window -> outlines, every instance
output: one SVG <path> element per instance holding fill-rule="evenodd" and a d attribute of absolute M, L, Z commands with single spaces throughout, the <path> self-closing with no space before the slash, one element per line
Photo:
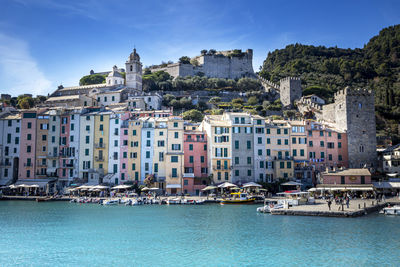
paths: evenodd
<path fill-rule="evenodd" d="M 133 130 L 132 135 L 135 136 L 136 136 L 137 132 L 136 130 Z"/>
<path fill-rule="evenodd" d="M 239 175 L 239 170 L 235 170 L 235 176 L 238 177 Z"/>
<path fill-rule="evenodd" d="M 324 135 L 323 131 L 320 131 L 320 136 L 324 136 Z"/>
<path fill-rule="evenodd" d="M 312 136 L 312 130 L 308 130 L 308 136 Z"/>
<path fill-rule="evenodd" d="M 277 129 L 277 134 L 281 134 L 281 129 Z"/>
<path fill-rule="evenodd" d="M 338 148 L 342 148 L 342 143 L 340 142 L 338 142 Z"/>
<path fill-rule="evenodd" d="M 258 149 L 258 155 L 261 156 L 262 156 L 262 149 Z"/>
<path fill-rule="evenodd" d="M 155 163 L 154 166 L 154 172 L 156 172 L 157 174 L 158 170 L 158 163 Z"/>
<path fill-rule="evenodd" d="M 248 168 L 247 174 L 249 177 L 252 176 L 252 171 L 249 169 Z"/>
<path fill-rule="evenodd" d="M 237 140 L 235 140 L 235 149 L 239 149 L 239 141 Z"/>
<path fill-rule="evenodd" d="M 327 148 L 332 149 L 334 148 L 334 143 L 332 142 L 328 142 L 327 144 Z"/>
<path fill-rule="evenodd" d="M 16 133 L 19 133 L 20 131 L 20 127 L 16 127 Z"/>
<path fill-rule="evenodd" d="M 239 163 L 239 157 L 235 157 L 235 165 L 238 165 Z"/>
<path fill-rule="evenodd" d="M 151 145 L 151 140 L 147 140 L 146 143 L 146 147 L 150 147 Z"/>
<path fill-rule="evenodd" d="M 291 162 L 289 160 L 287 163 L 287 168 L 290 169 L 291 167 Z"/>
<path fill-rule="evenodd" d="M 185 179 L 184 181 L 184 185 L 186 185 L 187 187 L 188 183 L 188 180 Z"/>
<path fill-rule="evenodd" d="M 25 152 L 30 153 L 31 151 L 31 146 L 27 146 L 27 151 Z"/>
<path fill-rule="evenodd" d="M 264 161 L 260 161 L 259 164 L 260 168 L 264 168 Z"/>
<path fill-rule="evenodd" d="M 146 151 L 146 158 L 150 158 L 150 151 Z"/>
<path fill-rule="evenodd" d="M 101 131 L 103 131 L 103 124 L 100 124 L 99 129 Z"/>
<path fill-rule="evenodd" d="M 247 141 L 247 149 L 251 149 L 251 141 Z"/>
<path fill-rule="evenodd" d="M 332 161 L 332 154 L 328 154 L 328 160 L 331 161 Z"/>
<path fill-rule="evenodd" d="M 177 168 L 172 168 L 172 177 L 175 177 L 173 178 L 177 177 Z"/>
<path fill-rule="evenodd" d="M 292 137 L 292 144 L 296 144 L 296 137 Z"/>
<path fill-rule="evenodd" d="M 100 115 L 100 121 L 103 121 L 104 119 L 103 115 Z"/>
<path fill-rule="evenodd" d="M 252 158 L 251 157 L 247 157 L 247 164 L 251 165 L 252 162 Z"/>
<path fill-rule="evenodd" d="M 179 138 L 179 133 L 177 132 L 174 133 L 174 138 L 177 139 Z"/>
<path fill-rule="evenodd" d="M 287 135 L 288 133 L 288 129 L 284 129 L 284 134 Z"/>
<path fill-rule="evenodd" d="M 269 156 L 271 155 L 271 150 L 269 149 L 266 150 L 266 155 Z"/>
<path fill-rule="evenodd" d="M 85 155 L 88 156 L 89 156 L 89 149 L 85 149 Z"/>
<path fill-rule="evenodd" d="M 258 142 L 256 143 L 261 144 L 262 144 L 262 137 L 258 137 Z"/>
<path fill-rule="evenodd" d="M 304 149 L 300 149 L 300 156 L 303 157 L 304 157 L 305 154 Z"/>
<path fill-rule="evenodd" d="M 266 130 L 267 135 L 268 134 L 270 134 L 270 129 L 268 127 Z"/>
<path fill-rule="evenodd" d="M 132 171 L 135 171 L 136 169 L 136 164 L 134 163 L 132 163 L 132 164 L 131 168 L 132 166 Z"/>
<path fill-rule="evenodd" d="M 338 160 L 341 161 L 342 161 L 342 155 L 338 155 Z"/>
<path fill-rule="evenodd" d="M 15 144 L 19 144 L 19 137 L 15 137 Z"/>
<path fill-rule="evenodd" d="M 341 184 L 345 184 L 345 176 L 341 176 Z"/>
<path fill-rule="evenodd" d="M 192 151 L 193 151 L 193 144 L 189 144 L 189 150 Z"/>
<path fill-rule="evenodd" d="M 225 180 L 229 180 L 229 176 L 228 172 L 225 172 Z"/>
<path fill-rule="evenodd" d="M 151 132 L 149 131 L 146 132 L 147 138 L 151 138 Z"/>
<path fill-rule="evenodd" d="M 309 141 L 309 147 L 313 147 L 313 141 Z"/>
<path fill-rule="evenodd" d="M 267 138 L 266 141 L 267 144 L 270 144 L 271 143 L 270 138 Z"/>
<path fill-rule="evenodd" d="M 11 134 L 7 134 L 7 143 L 10 144 L 11 142 L 11 138 L 12 138 Z"/>
<path fill-rule="evenodd" d="M 284 169 L 284 165 L 285 167 L 284 163 L 285 162 L 280 162 L 280 169 Z"/>
<path fill-rule="evenodd" d="M 221 180 L 221 172 L 218 172 L 217 175 L 217 179 L 220 180 Z"/>
<path fill-rule="evenodd" d="M 288 145 L 288 139 L 285 139 L 284 141 L 285 145 Z"/>
<path fill-rule="evenodd" d="M 171 156 L 171 162 L 176 163 L 178 162 L 178 156 Z"/>
<path fill-rule="evenodd" d="M 172 150 L 180 150 L 181 149 L 181 145 L 179 144 L 172 144 Z"/>
<path fill-rule="evenodd" d="M 201 156 L 200 159 L 201 159 L 201 163 L 204 163 L 205 161 L 205 160 L 204 156 Z"/>
<path fill-rule="evenodd" d="M 165 141 L 163 140 L 161 140 L 157 142 L 159 148 L 160 147 L 164 147 L 165 143 Z"/>
<path fill-rule="evenodd" d="M 365 176 L 361 176 L 361 184 L 365 184 Z"/>
<path fill-rule="evenodd" d="M 281 145 L 281 139 L 277 139 L 277 145 Z"/>
<path fill-rule="evenodd" d="M 324 152 L 321 152 L 320 155 L 321 155 L 321 159 L 324 159 L 325 157 L 325 156 Z"/>
<path fill-rule="evenodd" d="M 292 154 L 293 157 L 296 157 L 297 155 L 297 150 L 295 149 L 293 149 Z"/>
<path fill-rule="evenodd" d="M 114 147 L 118 147 L 118 140 L 114 140 Z"/>
<path fill-rule="evenodd" d="M 341 139 L 342 138 L 341 133 L 338 133 L 338 139 Z"/>
<path fill-rule="evenodd" d="M 193 156 L 189 156 L 189 163 L 193 163 L 194 161 L 194 157 Z"/>
<path fill-rule="evenodd" d="M 145 165 L 145 171 L 149 171 L 149 163 L 146 162 Z"/>
<path fill-rule="evenodd" d="M 115 101 L 115 96 L 112 96 L 112 101 Z"/>
<path fill-rule="evenodd" d="M 218 170 L 221 169 L 221 161 L 219 160 L 217 160 L 216 164 L 217 162 L 216 166 L 217 164 L 217 167 Z"/>
<path fill-rule="evenodd" d="M 89 145 L 90 136 L 86 136 L 86 141 L 85 139 L 87 145 L 88 143 Z"/>
<path fill-rule="evenodd" d="M 32 139 L 32 135 L 31 134 L 27 134 L 27 140 L 31 140 Z"/>
<path fill-rule="evenodd" d="M 125 150 L 123 153 L 123 158 L 127 158 L 127 152 Z"/>
<path fill-rule="evenodd" d="M 27 123 L 27 128 L 30 129 L 32 128 L 32 123 L 30 122 Z"/>
<path fill-rule="evenodd" d="M 320 141 L 320 147 L 324 147 L 324 141 Z"/>
<path fill-rule="evenodd" d="M 204 151 L 207 151 L 207 145 L 204 145 Z"/>
<path fill-rule="evenodd" d="M 178 126 L 178 122 L 174 122 L 173 125 L 173 127 L 177 128 Z"/>

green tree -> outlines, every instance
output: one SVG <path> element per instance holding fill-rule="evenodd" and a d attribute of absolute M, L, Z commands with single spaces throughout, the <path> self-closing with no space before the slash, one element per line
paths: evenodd
<path fill-rule="evenodd" d="M 202 121 L 204 116 L 203 113 L 195 109 L 192 109 L 187 111 L 182 114 L 184 120 L 190 120 L 196 122 L 200 122 Z"/>
<path fill-rule="evenodd" d="M 106 75 L 96 74 L 92 74 L 94 75 L 87 75 L 81 78 L 79 82 L 79 85 L 87 85 L 98 84 L 105 83 L 105 79 Z"/>
<path fill-rule="evenodd" d="M 179 58 L 179 63 L 186 64 L 190 64 L 190 57 L 184 56 L 183 56 Z"/>
<path fill-rule="evenodd" d="M 259 103 L 259 102 L 257 97 L 255 96 L 251 96 L 248 100 L 248 102 L 247 100 L 248 105 L 253 105 L 251 106 L 256 105 Z"/>

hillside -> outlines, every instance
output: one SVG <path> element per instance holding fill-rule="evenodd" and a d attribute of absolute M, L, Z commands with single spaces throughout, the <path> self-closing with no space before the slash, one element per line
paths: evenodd
<path fill-rule="evenodd" d="M 400 116 L 400 25 L 396 25 L 381 30 L 379 34 L 371 39 L 363 48 L 349 49 L 330 47 L 295 44 L 289 45 L 284 48 L 269 53 L 260 72 L 260 76 L 275 82 L 286 76 L 301 76 L 304 92 L 320 92 L 325 99 L 331 102 L 333 93 L 346 86 L 374 89 L 376 97 L 377 125 L 378 135 L 382 136 L 386 135 L 392 137 L 396 143 L 400 140 L 399 126 Z"/>

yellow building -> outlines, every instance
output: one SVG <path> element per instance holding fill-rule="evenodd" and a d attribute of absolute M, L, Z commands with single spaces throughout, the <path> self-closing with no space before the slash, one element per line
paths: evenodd
<path fill-rule="evenodd" d="M 94 122 L 94 167 L 98 172 L 101 178 L 108 173 L 108 160 L 109 154 L 108 156 L 109 140 L 109 126 L 110 112 L 100 112 L 94 116 L 95 121 Z"/>
<path fill-rule="evenodd" d="M 141 138 L 142 126 L 143 124 L 141 120 L 129 120 L 128 143 L 128 162 L 127 166 L 128 180 L 136 182 L 140 182 L 141 172 Z"/>
<path fill-rule="evenodd" d="M 272 182 L 278 179 L 288 179 L 293 178 L 294 172 L 294 164 L 293 159 L 290 154 L 290 132 L 291 128 L 287 121 L 281 120 L 266 120 L 266 129 L 265 133 L 266 143 L 266 158 L 267 164 L 266 173 L 267 181 Z"/>
<path fill-rule="evenodd" d="M 167 132 L 167 140 L 166 144 L 167 148 L 167 154 L 164 160 L 166 160 L 165 165 L 166 184 L 166 188 L 167 192 L 171 194 L 180 193 L 182 190 L 182 180 L 184 168 L 183 136 L 184 130 L 184 120 L 180 117 L 169 117 L 167 124 L 168 131 Z"/>

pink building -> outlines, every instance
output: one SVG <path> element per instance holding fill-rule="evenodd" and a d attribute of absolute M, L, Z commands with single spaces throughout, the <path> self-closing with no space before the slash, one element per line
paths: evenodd
<path fill-rule="evenodd" d="M 306 126 L 307 134 L 307 140 L 308 160 L 310 161 L 310 165 L 314 165 L 317 170 L 325 170 L 326 167 L 348 167 L 347 134 L 333 128 L 330 128 L 325 125 L 315 122 L 309 121 Z"/>
<path fill-rule="evenodd" d="M 206 133 L 199 131 L 189 130 L 184 132 L 184 166 L 183 185 L 183 189 L 185 194 L 191 194 L 200 195 L 200 190 L 207 186 L 208 169 L 207 166 L 207 142 Z"/>
<path fill-rule="evenodd" d="M 365 168 L 366 169 L 340 169 L 338 170 L 325 172 L 321 174 L 321 183 L 324 184 L 345 184 L 352 185 L 359 184 L 357 185 L 367 184 L 371 184 L 371 174 L 369 170 Z"/>
<path fill-rule="evenodd" d="M 35 163 L 36 141 L 36 125 L 37 115 L 36 110 L 27 110 L 22 112 L 21 127 L 20 149 L 20 153 L 19 170 L 18 179 L 31 179 L 35 178 Z"/>
<path fill-rule="evenodd" d="M 59 154 L 60 152 L 59 164 L 60 168 L 58 170 L 58 177 L 63 180 L 67 180 L 69 176 L 73 176 L 72 171 L 73 173 L 73 159 L 70 146 L 70 118 L 69 114 L 65 114 L 61 116 L 60 139 Z"/>

